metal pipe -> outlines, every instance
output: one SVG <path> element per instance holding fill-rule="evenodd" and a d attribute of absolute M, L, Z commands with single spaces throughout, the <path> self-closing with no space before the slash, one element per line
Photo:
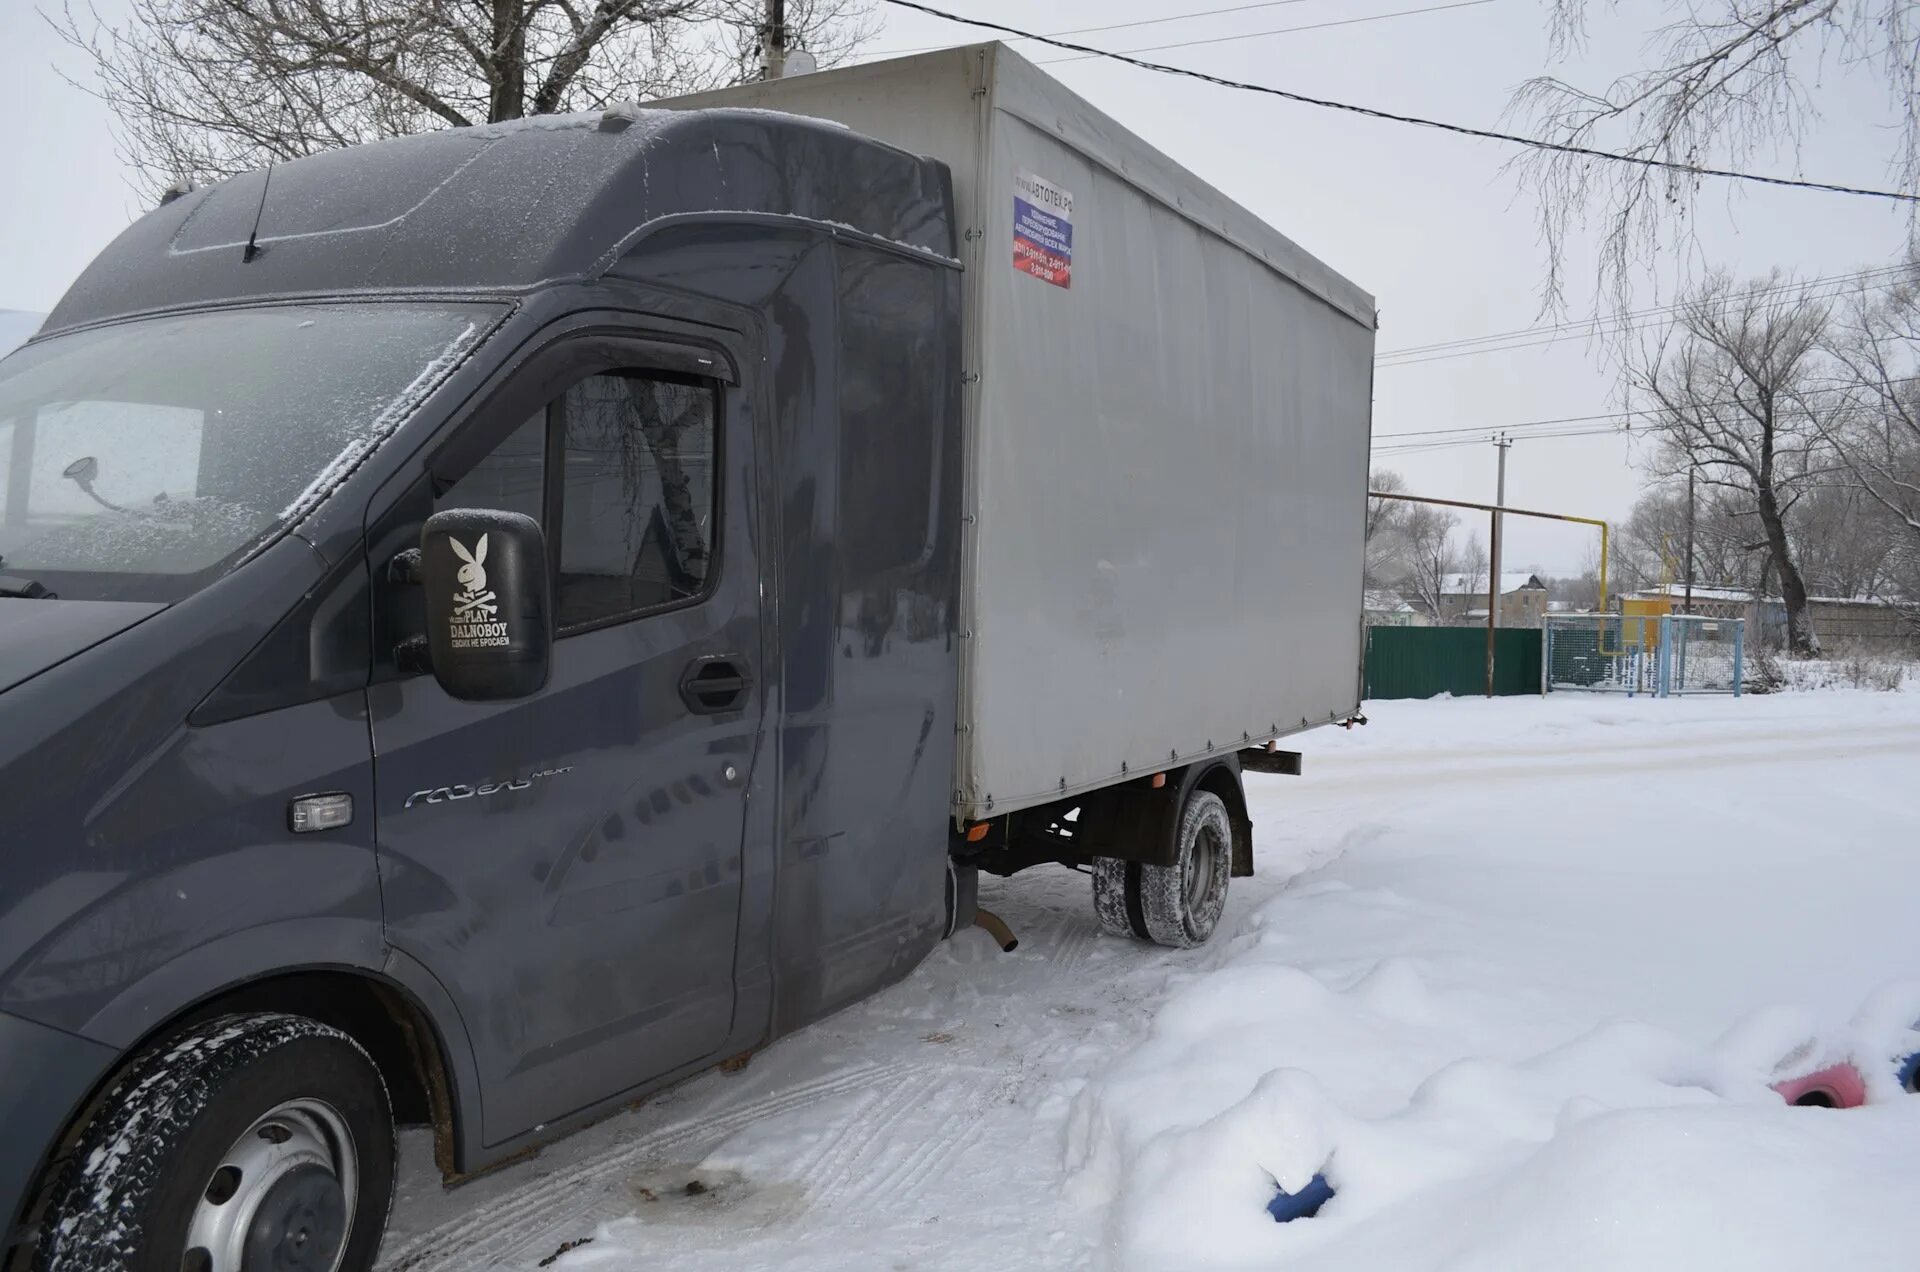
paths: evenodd
<path fill-rule="evenodd" d="M 1534 510 L 1497 506 L 1484 503 L 1374 491 L 1368 491 L 1369 497 L 1409 502 L 1422 503 L 1546 519 L 1597 526 L 1601 532 L 1601 556 L 1599 568 L 1599 586 L 1600 592 L 1596 609 L 1602 611 L 1606 608 L 1608 589 L 1609 523 L 1600 519 Z"/>
<path fill-rule="evenodd" d="M 987 931 L 1000 946 L 1003 952 L 1011 952 L 1018 946 L 1018 940 L 1006 923 L 993 913 L 983 908 L 977 908 L 974 918 L 974 925 Z"/>
<path fill-rule="evenodd" d="M 1697 469 L 1697 465 L 1689 467 L 1686 561 L 1684 614 L 1693 614 L 1693 603 L 1696 507 L 1695 502 L 1695 482 Z"/>

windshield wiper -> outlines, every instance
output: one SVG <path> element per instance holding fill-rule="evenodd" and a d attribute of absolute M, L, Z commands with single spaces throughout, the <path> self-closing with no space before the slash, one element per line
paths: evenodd
<path fill-rule="evenodd" d="M 30 599 L 58 599 L 56 594 L 37 581 L 18 576 L 0 574 L 0 597 L 12 597 Z"/>

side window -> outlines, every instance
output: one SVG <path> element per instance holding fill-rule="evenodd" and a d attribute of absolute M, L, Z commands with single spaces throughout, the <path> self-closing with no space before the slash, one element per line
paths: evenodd
<path fill-rule="evenodd" d="M 695 597 L 705 590 L 711 566 L 716 488 L 714 395 L 708 387 L 633 374 L 591 376 L 567 391 L 559 413 L 565 466 L 561 505 L 557 599 L 560 626 L 578 626 Z"/>
<path fill-rule="evenodd" d="M 527 421 L 436 500 L 436 508 L 483 507 L 522 512 L 541 519 L 555 563 L 556 620 L 561 632 L 653 610 L 701 596 L 712 574 L 717 500 L 716 396 L 707 384 L 630 372 L 612 372 L 587 377 Z"/>

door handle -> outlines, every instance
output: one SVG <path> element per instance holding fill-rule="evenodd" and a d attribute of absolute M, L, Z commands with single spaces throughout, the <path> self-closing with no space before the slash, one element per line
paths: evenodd
<path fill-rule="evenodd" d="M 745 660 L 736 655 L 717 655 L 699 658 L 689 665 L 680 682 L 680 694 L 689 711 L 699 714 L 720 714 L 741 709 L 750 693 L 752 682 Z"/>

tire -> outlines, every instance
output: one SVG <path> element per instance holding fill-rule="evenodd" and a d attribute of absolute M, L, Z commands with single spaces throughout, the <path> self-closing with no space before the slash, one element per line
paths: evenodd
<path fill-rule="evenodd" d="M 1176 829 L 1174 866 L 1145 865 L 1112 858 L 1095 858 L 1091 867 L 1094 909 L 1103 930 L 1113 935 L 1138 938 L 1174 948 L 1190 948 L 1208 941 L 1223 911 L 1231 867 L 1232 827 L 1224 802 L 1211 792 L 1196 789 L 1189 796 Z"/>
<path fill-rule="evenodd" d="M 1209 791 L 1194 790 L 1182 811 L 1176 832 L 1175 858 L 1173 866 L 1142 865 L 1138 868 L 1139 908 L 1149 938 L 1159 944 L 1177 949 L 1201 945 L 1210 938 L 1224 909 L 1231 867 L 1233 831 L 1224 800 Z"/>
<path fill-rule="evenodd" d="M 1102 930 L 1114 936 L 1147 939 L 1144 930 L 1135 931 L 1130 917 L 1128 863 L 1114 858 L 1095 858 L 1090 868 L 1094 909 Z M 1137 913 L 1137 874 L 1132 887 L 1136 903 L 1131 909 Z"/>
<path fill-rule="evenodd" d="M 49 1198 L 34 1268 L 41 1272 L 364 1272 L 372 1267 L 387 1220 L 394 1190 L 394 1130 L 387 1090 L 372 1060 L 348 1035 L 318 1022 L 289 1015 L 259 1014 L 214 1018 L 144 1052 L 119 1078 L 85 1128 Z"/>

